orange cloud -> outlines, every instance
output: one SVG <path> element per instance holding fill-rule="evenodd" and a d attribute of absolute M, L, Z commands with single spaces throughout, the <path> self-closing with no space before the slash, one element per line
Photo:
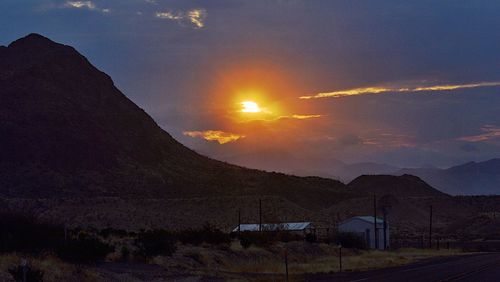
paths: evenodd
<path fill-rule="evenodd" d="M 433 91 L 446 91 L 460 89 L 464 89 L 482 87 L 500 86 L 500 82 L 480 82 L 478 83 L 465 84 L 449 85 L 440 85 L 417 87 L 402 87 L 398 88 L 390 87 L 373 87 L 359 88 L 344 90 L 330 92 L 326 92 L 315 94 L 317 95 L 304 96 L 298 97 L 301 99 L 333 98 L 348 96 L 368 94 L 377 94 L 391 92 L 410 92 Z"/>
<path fill-rule="evenodd" d="M 304 115 L 300 114 L 293 114 L 291 115 L 286 115 L 280 116 L 268 121 L 277 121 L 283 119 L 295 119 L 302 120 L 307 119 L 318 118 L 323 116 L 325 115 L 317 114 Z"/>
<path fill-rule="evenodd" d="M 324 116 L 319 114 L 303 115 L 295 114 L 291 116 L 285 116 L 289 118 L 291 118 L 289 117 L 296 119 L 305 119 L 318 118 Z"/>
<path fill-rule="evenodd" d="M 206 131 L 184 131 L 183 134 L 194 138 L 202 138 L 208 141 L 216 141 L 220 144 L 224 144 L 230 142 L 232 142 L 245 137 L 246 136 L 232 133 L 230 133 L 218 130 L 208 130 Z"/>

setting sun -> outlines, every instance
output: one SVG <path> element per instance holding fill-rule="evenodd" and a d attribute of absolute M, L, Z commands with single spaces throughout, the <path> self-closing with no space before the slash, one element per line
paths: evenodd
<path fill-rule="evenodd" d="M 242 107 L 241 112 L 248 113 L 257 113 L 261 112 L 261 109 L 258 104 L 252 101 L 245 101 L 240 103 Z"/>

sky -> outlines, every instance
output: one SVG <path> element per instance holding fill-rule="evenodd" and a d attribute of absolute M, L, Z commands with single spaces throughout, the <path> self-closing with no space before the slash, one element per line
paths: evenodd
<path fill-rule="evenodd" d="M 109 74 L 123 93 L 152 116 L 158 124 L 180 142 L 201 153 L 218 159 L 258 168 L 288 171 L 307 168 L 313 171 L 329 171 L 328 163 L 342 161 L 347 163 L 374 162 L 404 167 L 436 166 L 446 167 L 470 161 L 479 161 L 500 157 L 500 19 L 500 1 L 446 0 L 393 1 L 245 0 L 176 1 L 148 0 L 71 1 L 59 0 L 1 0 L 0 5 L 0 44 L 5 45 L 30 33 L 39 33 L 55 41 L 73 46 L 101 70 Z"/>

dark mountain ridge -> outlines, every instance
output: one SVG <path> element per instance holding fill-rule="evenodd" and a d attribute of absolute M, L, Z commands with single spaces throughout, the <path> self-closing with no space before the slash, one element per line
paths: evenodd
<path fill-rule="evenodd" d="M 87 197 L 107 196 L 155 198 L 183 198 L 187 197 L 265 195 L 280 196 L 306 207 L 326 207 L 350 194 L 345 185 L 338 181 L 316 177 L 297 177 L 248 169 L 213 160 L 198 154 L 179 143 L 157 125 L 154 120 L 132 102 L 115 87 L 111 78 L 91 65 L 88 60 L 71 47 L 56 43 L 40 35 L 31 34 L 0 49 L 0 168 L 0 193 L 6 197 L 40 198 Z"/>
<path fill-rule="evenodd" d="M 410 197 L 436 197 L 449 196 L 435 189 L 419 178 L 415 176 L 406 174 L 401 176 L 383 175 L 364 175 L 360 176 L 349 183 L 348 187 L 359 193 L 364 193 L 375 194 L 381 196 L 388 195 Z"/>

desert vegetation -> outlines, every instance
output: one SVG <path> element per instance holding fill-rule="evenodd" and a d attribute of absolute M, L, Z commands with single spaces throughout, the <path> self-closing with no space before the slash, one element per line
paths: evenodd
<path fill-rule="evenodd" d="M 59 281 L 76 277 L 83 281 L 107 281 L 111 279 L 133 279 L 133 274 L 118 274 L 107 269 L 107 264 L 118 263 L 132 268 L 147 265 L 156 265 L 163 275 L 171 278 L 189 276 L 229 278 L 270 279 L 284 274 L 284 257 L 286 252 L 289 268 L 289 273 L 295 277 L 315 273 L 329 273 L 339 271 L 339 245 L 343 245 L 343 271 L 356 271 L 403 265 L 429 257 L 459 254 L 457 249 L 426 250 L 420 249 L 401 249 L 383 252 L 367 250 L 363 240 L 353 233 L 338 233 L 326 238 L 319 238 L 310 233 L 306 236 L 281 230 L 277 232 L 258 232 L 226 233 L 209 224 L 196 228 L 173 231 L 161 229 L 130 231 L 116 229 L 70 228 L 39 221 L 32 217 L 18 214 L 4 213 L 0 218 L 0 279 L 7 281 L 21 281 L 24 272 L 31 281 Z"/>

